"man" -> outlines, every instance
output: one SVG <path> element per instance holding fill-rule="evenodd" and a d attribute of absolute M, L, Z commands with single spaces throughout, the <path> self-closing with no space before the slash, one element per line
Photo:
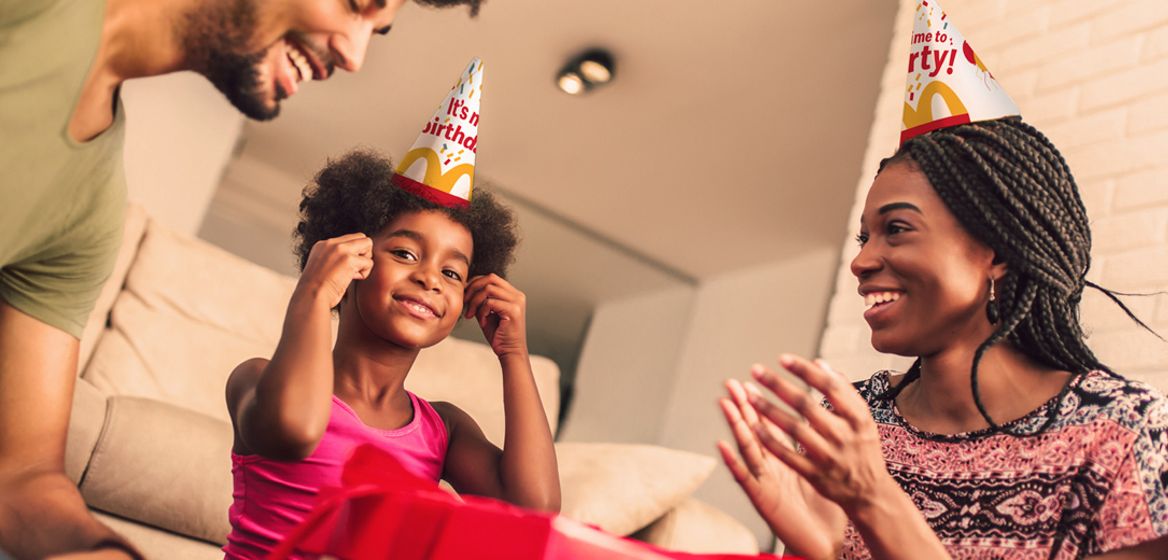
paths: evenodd
<path fill-rule="evenodd" d="M 9 0 L 0 0 L 0 549 L 17 559 L 81 551 L 112 558 L 129 558 L 137 553 L 89 514 L 80 495 L 63 471 L 64 448 L 79 353 L 79 337 L 104 280 L 108 277 L 119 244 L 126 193 L 122 170 L 123 110 L 118 99 L 119 85 L 128 79 L 191 69 L 205 76 L 246 116 L 262 120 L 277 116 L 281 100 L 295 93 L 304 81 L 328 79 L 336 67 L 353 72 L 360 68 L 372 33 L 386 33 L 405 0 Z M 427 5 L 469 5 L 473 16 L 480 0 L 416 0 Z"/>

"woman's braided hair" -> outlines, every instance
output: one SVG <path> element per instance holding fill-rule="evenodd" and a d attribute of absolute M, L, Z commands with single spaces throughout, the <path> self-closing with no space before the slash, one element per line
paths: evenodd
<path fill-rule="evenodd" d="M 1135 322 L 1148 329 L 1113 293 L 1085 280 L 1090 264 L 1091 234 L 1087 215 L 1070 168 L 1055 146 L 1038 130 L 1015 117 L 939 129 L 907 140 L 893 156 L 882 161 L 880 167 L 904 160 L 920 168 L 949 210 L 969 233 L 993 250 L 999 262 L 1007 263 L 1007 274 L 996 285 L 997 303 L 1002 313 L 995 332 L 977 348 L 971 366 L 971 387 L 977 408 L 993 430 L 1022 435 L 998 425 L 983 406 L 978 389 L 978 366 L 986 349 L 1004 339 L 1029 357 L 1047 366 L 1081 375 L 1096 369 L 1116 375 L 1091 352 L 1080 324 L 1079 305 L 1085 285 L 1098 289 L 1121 307 Z M 921 375 L 919 358 L 903 381 L 884 398 L 895 398 L 901 389 Z M 1052 406 L 1038 434 L 1050 426 L 1059 408 Z"/>

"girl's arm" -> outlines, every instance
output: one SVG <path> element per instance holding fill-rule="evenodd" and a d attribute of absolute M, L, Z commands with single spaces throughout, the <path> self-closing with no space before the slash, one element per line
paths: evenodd
<path fill-rule="evenodd" d="M 503 376 L 505 427 L 504 449 L 500 450 L 486 439 L 479 427 L 466 413 L 449 404 L 437 403 L 449 427 L 450 434 L 445 476 L 459 492 L 497 497 L 524 507 L 558 512 L 560 505 L 559 477 L 551 431 L 535 384 L 526 343 L 524 294 L 500 277 L 492 274 L 472 279 L 467 288 L 465 315 L 476 317 L 488 341 L 499 358 Z"/>
<path fill-rule="evenodd" d="M 302 459 L 312 453 L 327 427 L 333 391 L 333 371 L 331 351 L 331 309 L 338 304 L 352 280 L 366 278 L 372 269 L 371 240 L 363 234 L 358 233 L 318 242 L 312 248 L 302 274 L 290 300 L 278 346 L 270 361 L 258 358 L 246 361 L 233 371 L 227 385 L 227 404 L 235 429 L 237 454 L 256 453 L 273 459 L 290 460 Z"/>

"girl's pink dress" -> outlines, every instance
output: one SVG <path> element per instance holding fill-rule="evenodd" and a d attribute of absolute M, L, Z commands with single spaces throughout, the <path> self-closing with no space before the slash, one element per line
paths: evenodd
<path fill-rule="evenodd" d="M 437 483 L 441 475 L 448 442 L 448 434 L 443 420 L 429 403 L 408 392 L 414 413 L 410 423 L 398 429 L 382 430 L 365 425 L 348 405 L 334 395 L 327 429 L 316 449 L 309 457 L 298 461 L 276 461 L 253 455 L 232 454 L 233 494 L 234 501 L 228 512 L 231 531 L 223 550 L 228 559 L 264 559 L 281 539 L 290 533 L 309 512 L 321 487 L 339 486 L 343 465 L 357 445 L 371 443 L 395 457 L 407 471 Z"/>

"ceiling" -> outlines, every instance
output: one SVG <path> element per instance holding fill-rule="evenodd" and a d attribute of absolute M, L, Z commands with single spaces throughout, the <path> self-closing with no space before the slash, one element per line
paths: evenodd
<path fill-rule="evenodd" d="M 435 10 L 407 4 L 387 38 L 376 37 L 360 74 L 337 73 L 328 85 L 310 84 L 284 104 L 282 117 L 268 123 L 246 125 L 244 155 L 297 177 L 309 178 L 326 158 L 358 145 L 371 146 L 397 158 L 407 149 L 468 60 L 477 54 L 486 64 L 477 173 L 508 194 L 693 281 L 841 243 L 889 44 L 896 3 L 853 0 L 830 2 L 762 0 L 717 2 L 600 0 L 592 2 L 492 0 L 473 21 L 463 9 Z M 565 60 L 592 45 L 610 49 L 618 60 L 614 83 L 582 98 L 567 96 L 554 87 L 554 75 Z"/>

